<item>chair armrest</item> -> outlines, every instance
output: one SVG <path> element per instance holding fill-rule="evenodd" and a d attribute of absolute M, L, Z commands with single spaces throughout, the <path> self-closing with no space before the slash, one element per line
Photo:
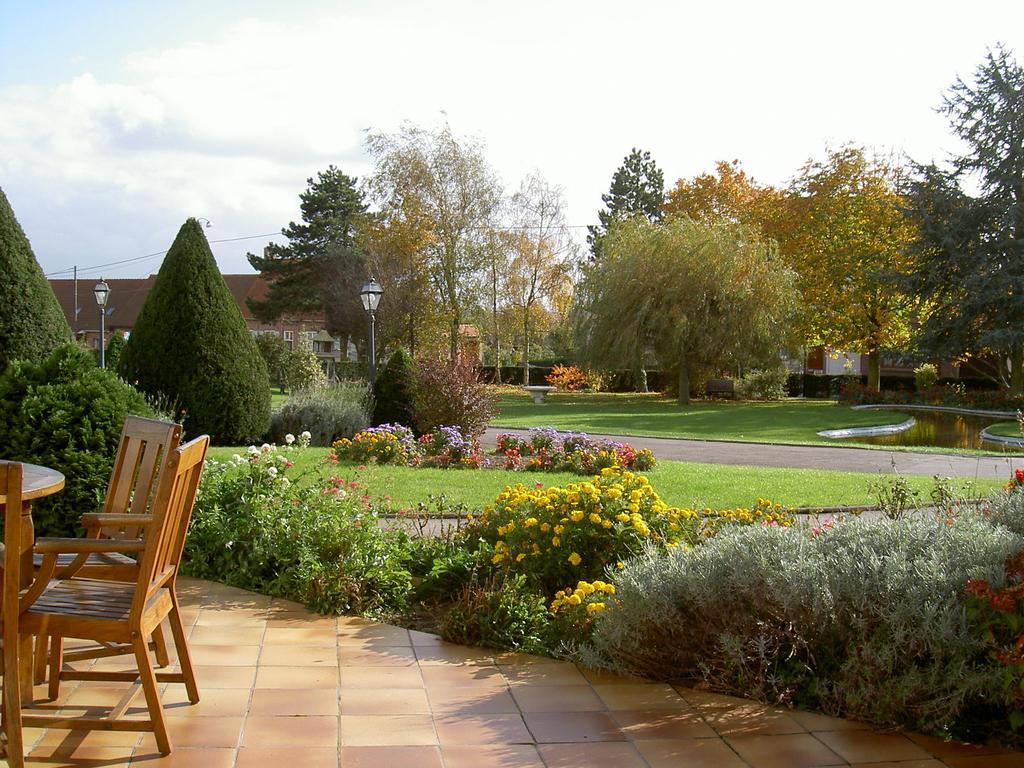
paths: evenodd
<path fill-rule="evenodd" d="M 154 519 L 152 515 L 130 514 L 96 513 L 89 513 L 81 515 L 81 523 L 85 528 L 100 527 L 144 527 L 153 523 Z"/>
<path fill-rule="evenodd" d="M 91 539 L 71 538 L 44 538 L 37 539 L 34 549 L 36 553 L 48 554 L 71 553 L 69 554 L 114 552 L 125 553 L 143 551 L 146 542 L 139 540 Z"/>

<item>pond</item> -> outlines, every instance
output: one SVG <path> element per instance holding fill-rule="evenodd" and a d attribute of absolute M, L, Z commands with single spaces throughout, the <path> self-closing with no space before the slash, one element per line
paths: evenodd
<path fill-rule="evenodd" d="M 911 412 L 892 411 L 894 424 L 911 418 L 915 420 L 915 425 L 903 431 L 875 436 L 855 436 L 840 438 L 847 440 L 878 445 L 923 446 L 979 449 L 999 451 L 1024 452 L 1024 448 L 982 440 L 981 434 L 984 429 L 1007 419 L 993 416 L 986 417 L 942 412 L 915 410 Z"/>

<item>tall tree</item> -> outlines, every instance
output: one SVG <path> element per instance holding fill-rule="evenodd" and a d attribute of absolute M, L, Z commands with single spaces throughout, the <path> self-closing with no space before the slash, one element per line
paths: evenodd
<path fill-rule="evenodd" d="M 952 156 L 946 168 L 933 163 L 916 166 L 915 178 L 908 184 L 909 208 L 920 227 L 920 237 L 913 245 L 914 268 L 910 286 L 924 298 L 927 309 L 918 338 L 923 348 L 934 354 L 995 360 L 995 377 L 1018 394 L 1024 392 L 1024 70 L 1009 51 L 1000 47 L 990 52 L 976 71 L 973 84 L 959 78 L 949 90 L 939 111 L 949 118 L 953 133 L 962 141 L 963 153 Z"/>
<path fill-rule="evenodd" d="M 263 255 L 247 254 L 248 262 L 269 282 L 268 293 L 265 300 L 248 300 L 249 307 L 258 318 L 269 322 L 287 314 L 321 311 L 325 313 L 328 329 L 333 335 L 361 337 L 365 319 L 358 295 L 359 288 L 367 275 L 364 251 L 366 205 L 354 179 L 332 165 L 307 180 L 307 188 L 300 196 L 301 223 L 291 222 L 281 232 L 289 241 L 287 245 L 268 244 Z"/>
<path fill-rule="evenodd" d="M 71 339 L 71 330 L 57 300 L 5 195 L 0 188 L 0 373 L 16 358 L 41 363 L 56 348 Z"/>
<path fill-rule="evenodd" d="M 588 241 L 594 258 L 599 258 L 603 238 L 614 223 L 640 214 L 649 221 L 656 222 L 662 220 L 665 195 L 664 188 L 664 174 L 652 158 L 650 152 L 633 148 L 613 175 L 609 192 L 601 196 L 605 209 L 598 211 L 599 225 L 588 227 Z"/>
<path fill-rule="evenodd" d="M 367 149 L 376 162 L 376 170 L 368 181 L 368 188 L 384 211 L 416 211 L 427 229 L 422 251 L 429 276 L 439 303 L 448 319 L 450 358 L 454 361 L 458 357 L 459 329 L 469 308 L 477 302 L 479 277 L 485 261 L 484 245 L 502 197 L 501 186 L 493 170 L 484 157 L 482 144 L 476 140 L 457 138 L 448 126 L 433 131 L 406 124 L 397 134 L 371 134 L 366 141 Z"/>
<path fill-rule="evenodd" d="M 561 188 L 549 184 L 538 172 L 527 176 L 511 199 L 513 227 L 511 234 L 512 256 L 506 278 L 508 296 L 518 315 L 523 337 L 522 353 L 523 385 L 529 385 L 529 367 L 532 330 L 531 322 L 538 307 L 564 285 L 568 278 L 567 259 L 574 249 L 565 220 L 565 204 Z"/>
<path fill-rule="evenodd" d="M 649 151 L 641 151 L 634 147 L 614 173 L 609 192 L 601 197 L 606 208 L 598 212 L 599 225 L 588 227 L 588 240 L 594 260 L 601 257 L 604 239 L 611 227 L 617 222 L 639 216 L 650 222 L 662 221 L 664 198 L 664 174 L 652 158 Z M 648 391 L 645 361 L 649 340 L 642 335 L 634 340 L 633 351 L 630 357 L 636 390 L 643 392 Z"/>
<path fill-rule="evenodd" d="M 120 375 L 149 395 L 162 398 L 181 415 L 185 430 L 191 434 L 208 433 L 216 444 L 237 445 L 261 438 L 268 425 L 270 410 L 270 391 L 267 367 L 217 266 L 200 224 L 192 217 L 184 223 L 166 255 L 120 358 Z"/>
<path fill-rule="evenodd" d="M 760 184 L 743 170 L 737 159 L 730 162 L 720 161 L 716 163 L 715 172 L 700 174 L 691 179 L 679 179 L 667 196 L 664 206 L 666 215 L 680 215 L 687 216 L 697 222 L 708 225 L 724 222 L 743 224 L 769 237 L 774 237 L 780 211 L 784 208 L 785 192 L 777 188 Z"/>
<path fill-rule="evenodd" d="M 789 318 L 797 302 L 794 274 L 776 256 L 774 247 L 743 226 L 723 223 L 707 226 L 683 217 L 670 217 L 661 225 L 637 218 L 615 224 L 608 234 L 602 258 L 588 265 L 578 292 L 579 335 L 588 361 L 600 367 L 613 367 L 617 359 L 632 354 L 637 338 L 648 337 L 662 366 L 677 372 L 679 404 L 689 403 L 691 376 L 695 371 L 768 360 L 787 344 L 791 326 Z"/>
<path fill-rule="evenodd" d="M 898 348 L 908 343 L 917 301 L 897 283 L 900 275 L 906 274 L 908 267 L 907 249 L 915 234 L 915 227 L 903 211 L 903 200 L 897 190 L 900 180 L 900 169 L 883 159 L 869 157 L 862 148 L 847 146 L 830 151 L 824 160 L 807 162 L 792 182 L 789 192 L 788 218 L 778 230 L 781 250 L 798 275 L 805 306 L 806 342 L 842 349 L 849 349 L 868 355 L 868 386 L 879 388 L 881 351 L 886 348 Z"/>

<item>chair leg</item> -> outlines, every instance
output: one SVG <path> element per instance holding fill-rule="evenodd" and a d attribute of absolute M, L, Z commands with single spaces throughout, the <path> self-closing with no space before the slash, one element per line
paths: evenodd
<path fill-rule="evenodd" d="M 35 655 L 34 683 L 38 685 L 43 683 L 46 679 L 48 651 L 48 637 L 46 633 L 42 632 L 36 636 Z"/>
<path fill-rule="evenodd" d="M 134 638 L 132 643 L 138 665 L 139 675 L 145 696 L 158 749 L 163 756 L 171 753 L 171 746 L 152 662 L 149 655 L 148 643 L 144 637 L 139 635 Z"/>
<path fill-rule="evenodd" d="M 172 608 L 169 614 L 170 624 L 180 666 L 183 674 L 187 693 L 191 704 L 197 704 L 200 700 L 200 696 L 194 673 L 184 630 L 180 615 L 180 610 L 177 597 L 172 588 L 171 592 Z"/>
<path fill-rule="evenodd" d="M 48 697 L 51 700 L 55 700 L 59 697 L 59 692 L 61 673 L 63 666 L 63 655 L 64 637 L 57 635 L 53 635 L 50 642 Z"/>
<path fill-rule="evenodd" d="M 153 640 L 155 648 L 155 654 L 157 666 L 162 667 L 167 667 L 170 663 L 170 659 L 166 639 L 161 625 L 157 625 L 153 633 Z"/>
<path fill-rule="evenodd" d="M 3 729 L 6 735 L 6 759 L 10 768 L 24 768 L 24 747 L 22 730 L 21 699 L 18 670 L 17 644 L 8 637 L 4 645 L 4 666 L 6 673 L 4 677 L 2 694 L 3 708 Z"/>

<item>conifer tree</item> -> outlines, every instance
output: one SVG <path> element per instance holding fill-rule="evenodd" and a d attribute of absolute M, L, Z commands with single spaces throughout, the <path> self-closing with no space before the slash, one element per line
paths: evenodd
<path fill-rule="evenodd" d="M 41 363 L 55 348 L 71 340 L 71 331 L 58 302 L 2 189 L 0 189 L 0 372 L 15 358 Z"/>
<path fill-rule="evenodd" d="M 191 218 L 185 222 L 167 254 L 120 358 L 120 373 L 145 393 L 165 399 L 182 419 L 187 434 L 209 433 L 216 444 L 235 445 L 262 437 L 271 414 L 267 367 L 219 270 L 198 221 Z"/>
<path fill-rule="evenodd" d="M 374 424 L 397 423 L 411 428 L 414 423 L 414 397 L 415 373 L 408 356 L 400 348 L 394 352 L 376 380 L 374 396 L 374 409 L 373 418 Z"/>

